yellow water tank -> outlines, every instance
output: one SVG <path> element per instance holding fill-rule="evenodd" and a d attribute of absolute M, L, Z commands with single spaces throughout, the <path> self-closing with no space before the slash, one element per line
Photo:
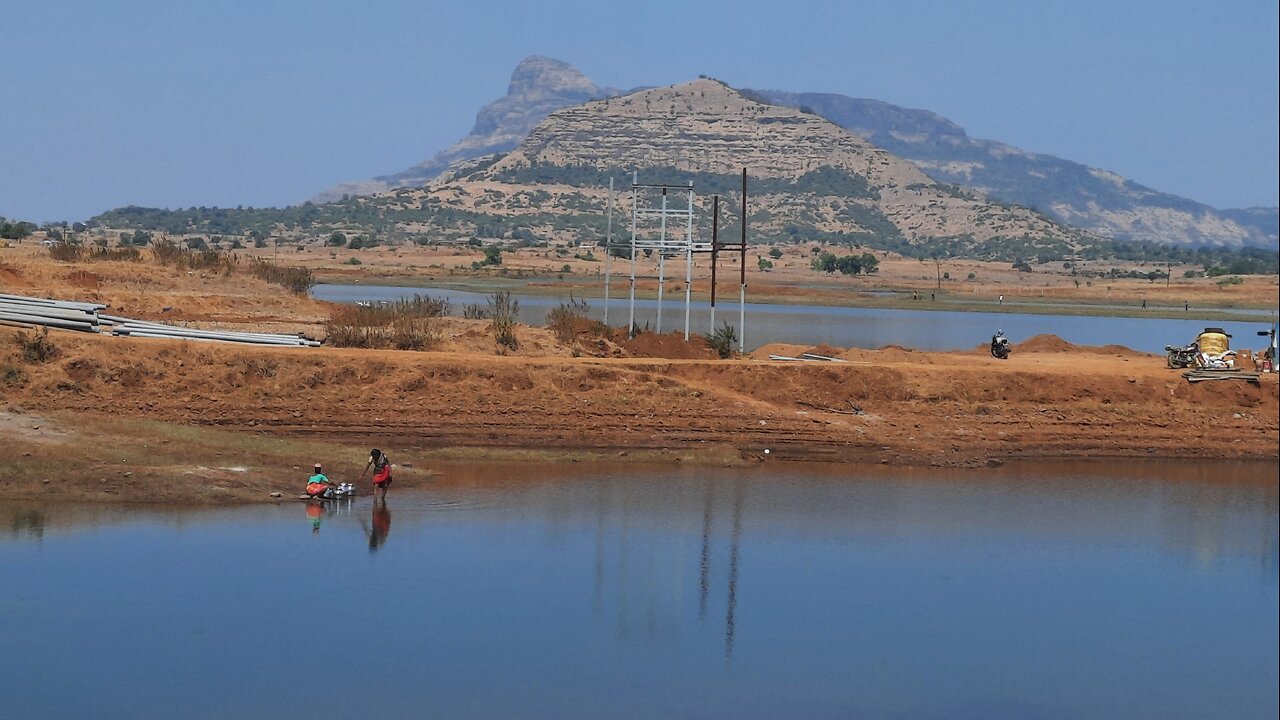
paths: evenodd
<path fill-rule="evenodd" d="M 1230 345 L 1229 341 L 1230 335 L 1226 334 L 1221 328 L 1207 328 L 1198 336 L 1197 340 L 1201 352 L 1215 355 L 1223 353 L 1230 349 Z"/>

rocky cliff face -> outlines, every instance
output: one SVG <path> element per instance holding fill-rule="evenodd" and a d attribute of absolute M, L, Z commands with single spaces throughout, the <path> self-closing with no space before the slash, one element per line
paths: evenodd
<path fill-rule="evenodd" d="M 1207 205 L 1142 186 L 1116 174 L 1049 155 L 1037 154 L 997 142 L 969 137 L 961 127 L 932 112 L 903 108 L 878 101 L 830 94 L 775 91 L 745 91 L 754 98 L 793 107 L 805 107 L 912 163 L 938 181 L 979 189 L 1000 200 L 1034 208 L 1062 222 L 1108 237 L 1124 240 L 1141 240 L 1181 245 L 1276 248 L 1280 238 L 1275 229 L 1280 208 L 1263 208 L 1222 212 Z"/>
<path fill-rule="evenodd" d="M 329 202 L 340 199 L 345 195 L 369 195 L 400 187 L 422 186 L 436 178 L 452 164 L 493 153 L 506 152 L 514 148 L 551 112 L 561 108 L 617 94 L 616 90 L 597 86 L 578 70 L 565 62 L 541 56 L 531 56 L 521 61 L 513 71 L 506 96 L 487 105 L 479 111 L 471 133 L 454 145 L 431 158 L 399 173 L 339 185 L 313 198 L 314 202 Z"/>
<path fill-rule="evenodd" d="M 1113 173 L 992 141 L 969 137 L 962 127 L 932 112 L 905 108 L 880 101 L 830 94 L 746 90 L 744 100 L 808 110 L 802 116 L 820 115 L 872 145 L 905 160 L 928 176 L 905 184 L 918 185 L 935 181 L 961 187 L 943 189 L 945 198 L 932 207 L 953 211 L 963 195 L 982 196 L 1035 209 L 1053 219 L 1104 237 L 1185 245 L 1276 248 L 1280 243 L 1277 227 L 1280 209 L 1217 210 L 1204 204 L 1144 187 Z M 471 134 L 443 152 L 401 173 L 340 185 L 314 199 L 321 202 L 385 192 L 393 188 L 424 186 L 454 167 L 453 177 L 474 171 L 477 158 L 514 151 L 548 114 L 593 100 L 618 96 L 618 91 L 597 86 L 571 65 L 536 55 L 522 61 L 513 73 L 507 95 L 480 110 Z M 799 142 L 792 132 L 785 133 L 794 157 L 764 158 L 778 129 L 820 128 L 812 122 L 773 119 L 755 136 L 740 136 L 735 147 L 759 167 L 794 170 L 822 166 L 822 146 L 829 128 L 811 142 Z M 910 213 L 906 233 L 1001 235 L 1014 229 L 984 212 L 982 226 L 973 226 L 977 215 L 939 221 L 932 213 Z M 663 138 L 680 150 L 666 155 L 674 167 L 722 167 L 723 155 L 716 146 L 700 144 L 696 136 L 674 132 Z M 535 152 L 536 161 L 555 164 L 561 154 L 568 162 L 576 140 L 559 137 Z M 612 168 L 627 169 L 624 162 L 663 155 L 660 148 L 644 145 L 620 150 Z M 626 107 L 633 113 L 660 107 L 664 100 L 642 93 Z M 648 140 L 618 126 L 613 110 L 600 114 L 611 130 L 623 130 L 642 143 Z M 731 129 L 733 120 L 715 120 L 712 129 Z M 739 104 L 722 102 L 722 113 Z M 666 122 L 656 117 L 649 124 Z"/>
<path fill-rule="evenodd" d="M 1013 243 L 1021 251 L 1051 246 L 1057 254 L 1069 254 L 1084 236 L 1026 209 L 992 203 L 979 194 L 939 185 L 910 163 L 819 116 L 783 106 L 758 103 L 719 82 L 705 79 L 561 109 L 548 115 L 519 146 L 503 157 L 460 165 L 433 184 L 429 193 L 438 210 L 482 211 L 492 215 L 560 215 L 568 225 L 576 213 L 599 215 L 603 211 L 601 191 L 608 175 L 624 182 L 635 169 L 649 182 L 692 182 L 704 201 L 708 192 L 732 193 L 736 174 L 746 167 L 753 183 L 752 232 L 755 237 L 815 236 L 907 250 L 928 246 L 956 252 L 984 252 Z M 528 199 L 537 192 L 542 196 L 536 205 Z"/>

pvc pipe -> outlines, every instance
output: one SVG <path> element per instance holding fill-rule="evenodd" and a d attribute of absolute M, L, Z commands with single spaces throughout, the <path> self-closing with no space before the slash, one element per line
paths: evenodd
<path fill-rule="evenodd" d="M 98 303 L 88 303 L 72 301 L 61 301 L 52 299 L 8 294 L 0 293 L 0 301 L 16 302 L 27 304 L 33 304 L 48 305 L 70 309 L 79 309 L 88 312 L 93 312 L 107 307 L 107 305 Z"/>
<path fill-rule="evenodd" d="M 9 312 L 35 315 L 86 322 L 97 323 L 97 317 L 79 310 L 58 308 L 51 306 L 19 304 L 12 304 L 0 301 L 0 312 Z"/>
<path fill-rule="evenodd" d="M 33 324 L 61 329 L 89 332 L 99 332 L 98 328 L 90 323 L 77 321 L 25 314 L 0 312 L 0 320 Z"/>
<path fill-rule="evenodd" d="M 135 331 L 176 334 L 206 335 L 224 337 L 233 337 L 251 339 L 268 339 L 292 342 L 303 341 L 310 341 L 310 339 L 296 335 L 226 331 L 211 329 L 188 328 L 155 324 L 128 323 L 116 326 L 115 330 L 120 333 Z"/>

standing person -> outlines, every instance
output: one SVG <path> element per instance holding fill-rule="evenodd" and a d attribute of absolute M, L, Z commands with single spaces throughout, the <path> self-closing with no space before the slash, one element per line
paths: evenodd
<path fill-rule="evenodd" d="M 999 295 L 999 304 L 1002 305 L 1003 305 L 1003 303 L 1004 297 L 1003 294 Z"/>
<path fill-rule="evenodd" d="M 386 492 L 392 481 L 392 467 L 387 455 L 375 447 L 370 453 L 370 458 L 361 474 L 360 479 L 371 469 L 373 470 L 374 498 L 376 503 L 380 498 L 385 499 Z"/>

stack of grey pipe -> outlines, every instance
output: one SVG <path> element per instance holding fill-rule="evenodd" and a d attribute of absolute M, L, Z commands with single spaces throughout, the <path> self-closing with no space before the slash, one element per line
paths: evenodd
<path fill-rule="evenodd" d="M 111 326 L 113 335 L 144 338 L 158 338 L 247 343 L 262 345 L 307 347 L 318 347 L 321 343 L 299 334 L 258 333 L 194 329 L 132 319 L 99 313 L 107 306 L 102 304 L 74 302 L 0 294 L 0 322 L 34 325 L 98 333 L 100 326 Z"/>
<path fill-rule="evenodd" d="M 87 332 L 99 332 L 100 321 L 96 311 L 107 307 L 101 304 L 64 301 L 4 294 L 0 294 L 0 321 L 26 325 L 36 325 Z"/>

